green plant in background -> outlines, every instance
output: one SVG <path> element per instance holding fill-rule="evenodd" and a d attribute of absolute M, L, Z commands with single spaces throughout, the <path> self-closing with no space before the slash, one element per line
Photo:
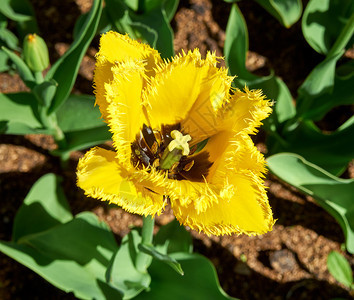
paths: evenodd
<path fill-rule="evenodd" d="M 18 37 L 11 31 L 7 28 L 8 24 L 8 19 L 14 21 L 16 24 L 16 29 L 21 40 L 27 32 L 38 32 L 37 26 L 33 10 L 30 4 L 27 0 L 16 0 L 8 1 L 10 0 L 5 0 L 1 2 L 0 11 L 0 47 L 5 46 L 13 50 L 18 51 L 20 50 Z M 11 70 L 11 64 L 7 55 L 5 52 L 0 51 L 0 72 L 3 72 Z"/>
<path fill-rule="evenodd" d="M 63 160 L 67 159 L 70 151 L 85 148 L 108 140 L 110 136 L 105 124 L 101 121 L 98 109 L 93 109 L 94 97 L 87 95 L 74 95 L 70 93 L 75 82 L 81 61 L 96 32 L 102 11 L 102 0 L 96 0 L 90 12 L 85 18 L 80 28 L 79 33 L 67 52 L 51 66 L 44 77 L 42 72 L 48 65 L 47 51 L 45 43 L 38 35 L 27 35 L 24 41 L 22 58 L 6 47 L 2 47 L 2 51 L 12 60 L 21 78 L 30 90 L 30 92 L 0 94 L 0 128 L 3 133 L 16 134 L 43 133 L 53 135 L 58 145 L 58 149 L 54 150 L 52 154 L 60 156 Z"/>
<path fill-rule="evenodd" d="M 96 215 L 90 212 L 83 212 L 74 217 L 71 213 L 64 193 L 60 185 L 61 178 L 53 174 L 47 174 L 38 180 L 27 195 L 15 218 L 13 229 L 13 238 L 12 242 L 0 241 L 0 251 L 6 254 L 36 272 L 55 286 L 67 292 L 73 292 L 75 296 L 81 299 L 130 299 L 136 296 L 140 299 L 159 299 L 168 295 L 169 299 L 180 299 L 186 294 L 204 299 L 231 299 L 222 290 L 218 281 L 214 267 L 209 260 L 200 255 L 192 253 L 192 242 L 190 234 L 175 221 L 161 227 L 152 241 L 143 239 L 144 233 L 138 228 L 134 228 L 121 242 L 118 246 L 110 229 L 104 222 L 99 221 Z M 152 230 L 151 225 L 147 230 Z"/>
<path fill-rule="evenodd" d="M 106 0 L 105 14 L 110 28 L 121 33 L 128 33 L 131 38 L 147 42 L 150 46 L 158 50 L 163 58 L 170 58 L 174 55 L 173 40 L 173 31 L 170 25 L 170 23 L 176 11 L 179 1 L 180 0 Z"/>
<path fill-rule="evenodd" d="M 103 13 L 105 18 L 101 18 L 102 10 L 102 0 L 96 0 L 90 12 L 80 17 L 75 27 L 74 34 L 74 41 L 66 53 L 52 65 L 47 74 L 43 77 L 42 72 L 47 67 L 47 63 L 39 68 L 32 64 L 31 57 L 37 59 L 37 54 L 32 51 L 28 51 L 27 45 L 41 45 L 42 50 L 46 48 L 45 43 L 39 36 L 30 43 L 27 36 L 24 40 L 22 58 L 11 50 L 20 50 L 16 36 L 10 31 L 6 29 L 6 21 L 0 21 L 0 41 L 3 40 L 5 45 L 0 52 L 0 61 L 3 71 L 8 70 L 7 62 L 8 58 L 13 62 L 21 78 L 31 91 L 27 92 L 7 94 L 0 94 L 0 131 L 7 134 L 14 134 L 43 133 L 53 135 L 58 146 L 51 154 L 60 156 L 65 162 L 71 151 L 82 149 L 98 144 L 110 139 L 110 135 L 105 124 L 101 121 L 98 108 L 92 109 L 94 98 L 89 95 L 75 95 L 70 93 L 75 82 L 81 61 L 97 30 L 107 30 L 114 27 L 124 33 L 128 32 L 134 37 L 145 41 L 158 48 L 164 57 L 169 58 L 174 55 L 173 46 L 173 33 L 169 23 L 174 14 L 178 4 L 177 0 L 151 1 L 129 1 L 107 0 Z M 24 23 L 32 20 L 31 24 L 26 26 L 22 25 L 22 32 L 34 28 L 33 17 L 16 13 L 14 11 L 31 11 L 31 6 L 26 2 L 12 1 L 5 4 L 0 12 L 18 22 Z"/>
<path fill-rule="evenodd" d="M 331 251 L 327 258 L 327 267 L 332 276 L 339 282 L 351 289 L 354 289 L 353 277 L 353 273 L 350 265 L 344 256 L 339 253 L 335 251 Z"/>
<path fill-rule="evenodd" d="M 354 204 L 353 199 L 354 183 L 354 179 L 343 179 L 336 177 L 314 164 L 306 160 L 297 154 L 289 153 L 281 153 L 270 156 L 267 160 L 270 170 L 277 176 L 286 182 L 292 185 L 301 191 L 311 196 L 336 219 L 342 228 L 346 238 L 346 247 L 349 252 L 354 253 Z"/>
<path fill-rule="evenodd" d="M 351 145 L 354 141 L 354 117 L 350 118 L 332 133 L 323 133 L 314 122 L 321 120 L 333 107 L 354 104 L 354 96 L 352 90 L 352 85 L 354 78 L 354 66 L 353 61 L 346 61 L 341 59 L 346 49 L 353 45 L 354 22 L 354 3 L 350 1 L 327 1 L 311 0 L 306 7 L 302 20 L 302 27 L 304 35 L 309 44 L 317 51 L 326 55 L 325 59 L 313 69 L 298 90 L 298 96 L 294 106 L 291 94 L 284 82 L 271 71 L 271 75 L 264 77 L 256 76 L 247 70 L 245 64 L 248 47 L 248 34 L 247 27 L 241 12 L 236 4 L 233 4 L 227 26 L 224 53 L 231 74 L 239 76 L 235 79 L 235 85 L 240 88 L 246 84 L 252 88 L 261 88 L 268 97 L 275 100 L 274 114 L 265 122 L 265 129 L 269 135 L 266 141 L 269 154 L 277 154 L 268 158 L 269 170 L 283 180 L 315 198 L 326 210 L 334 216 L 341 226 L 346 236 L 346 247 L 349 252 L 354 253 L 354 208 L 352 195 L 354 191 L 353 180 L 343 180 L 336 177 L 342 174 L 354 156 L 354 149 Z M 287 27 L 297 20 L 301 11 L 300 1 L 256 1 L 261 4 Z M 342 63 L 337 66 L 338 61 Z M 282 154 L 275 153 L 290 152 Z"/>

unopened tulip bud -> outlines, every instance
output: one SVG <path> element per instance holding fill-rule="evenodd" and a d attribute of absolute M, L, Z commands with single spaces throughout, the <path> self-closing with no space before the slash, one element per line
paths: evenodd
<path fill-rule="evenodd" d="M 42 71 L 49 66 L 49 57 L 48 50 L 47 46 L 45 42 L 41 37 L 36 34 L 29 34 L 24 38 L 23 51 L 24 59 L 30 69 L 36 72 Z"/>

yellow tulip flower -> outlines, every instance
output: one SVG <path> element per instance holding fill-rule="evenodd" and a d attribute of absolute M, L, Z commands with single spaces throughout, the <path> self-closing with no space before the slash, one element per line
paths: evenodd
<path fill-rule="evenodd" d="M 263 182 L 265 170 L 265 159 L 254 145 L 249 134 L 255 134 L 263 119 L 271 113 L 271 104 L 259 90 L 242 90 L 230 88 L 233 77 L 227 75 L 227 69 L 216 67 L 219 58 L 209 52 L 203 60 L 198 49 L 175 56 L 171 61 L 162 59 L 157 51 L 124 35 L 110 31 L 101 37 L 94 78 L 96 101 L 104 118 L 111 130 L 115 152 L 96 147 L 92 149 L 78 162 L 77 183 L 89 196 L 117 204 L 129 212 L 148 216 L 162 213 L 166 205 L 170 204 L 179 222 L 195 230 L 214 235 L 233 234 L 262 234 L 271 230 L 274 222 Z"/>

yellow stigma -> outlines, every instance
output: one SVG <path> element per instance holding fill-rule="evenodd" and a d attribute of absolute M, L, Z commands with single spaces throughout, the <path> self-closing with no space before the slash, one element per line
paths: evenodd
<path fill-rule="evenodd" d="M 177 149 L 182 150 L 182 154 L 184 155 L 188 155 L 190 153 L 190 149 L 188 143 L 191 139 L 190 135 L 183 135 L 182 133 L 177 130 L 173 130 L 171 133 L 171 137 L 174 139 L 169 143 L 168 148 L 168 149 L 171 153 L 174 149 Z"/>

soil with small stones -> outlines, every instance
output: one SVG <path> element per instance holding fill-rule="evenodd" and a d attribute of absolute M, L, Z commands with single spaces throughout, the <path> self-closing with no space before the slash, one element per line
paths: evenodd
<path fill-rule="evenodd" d="M 330 299 L 336 297 L 351 299 L 350 291 L 330 277 L 326 265 L 326 259 L 331 250 L 335 250 L 343 253 L 353 266 L 354 258 L 341 251 L 344 236 L 338 223 L 309 197 L 303 195 L 293 188 L 268 175 L 266 181 L 270 203 L 277 221 L 272 232 L 258 237 L 237 236 L 209 237 L 192 231 L 194 250 L 208 257 L 215 266 L 223 289 L 231 296 L 243 299 Z M 71 155 L 68 169 L 63 170 L 58 159 L 48 153 L 56 147 L 51 137 L 43 135 L 14 136 L 2 135 L 0 139 L 0 240 L 10 240 L 15 215 L 28 191 L 38 178 L 47 173 L 52 172 L 63 177 L 63 186 L 74 214 L 90 209 L 110 225 L 118 240 L 128 232 L 131 225 L 142 226 L 141 217 L 127 213 L 119 208 L 111 209 L 104 203 L 85 197 L 75 184 L 75 170 L 78 159 L 84 152 L 76 152 Z M 283 27 L 262 8 L 253 1 L 241 1 L 239 5 L 248 25 L 250 50 L 247 57 L 247 68 L 258 75 L 268 75 L 271 69 L 285 81 L 295 98 L 297 89 L 307 75 L 323 58 L 309 47 L 303 38 L 299 21 L 288 30 Z M 174 46 L 177 53 L 198 47 L 204 56 L 209 49 L 222 57 L 226 25 L 231 5 L 219 0 L 181 0 L 172 24 L 175 34 Z M 73 26 L 80 14 L 89 11 L 91 0 L 54 0 L 49 2 L 44 0 L 31 0 L 36 12 L 41 34 L 48 44 L 52 63 L 65 52 L 72 41 Z M 51 285 L 38 275 L 0 252 L 0 299 L 75 299 L 74 295 L 64 293 Z M 92 93 L 92 78 L 95 54 L 98 46 L 98 38 L 95 38 L 81 65 L 78 78 L 73 93 Z M 27 90 L 17 75 L 0 74 L 0 92 L 15 92 Z M 332 121 L 347 117 L 347 110 L 339 108 L 322 121 L 323 128 L 330 130 L 337 126 Z M 170 210 L 156 219 L 158 227 L 174 219 Z M 265 146 L 259 142 L 258 147 L 266 154 Z M 349 175 L 353 174 L 351 165 Z"/>

